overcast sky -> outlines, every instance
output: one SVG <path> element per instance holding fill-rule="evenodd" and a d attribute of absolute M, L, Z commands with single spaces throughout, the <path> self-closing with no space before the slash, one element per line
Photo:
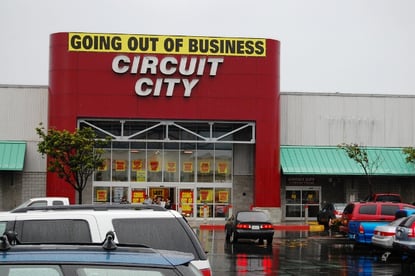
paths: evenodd
<path fill-rule="evenodd" d="M 57 32 L 67 32 L 76 31 L 83 32 L 184 35 L 269 38 L 281 41 L 281 68 L 280 89 L 285 92 L 331 92 L 385 94 L 415 94 L 415 0 L 249 0 L 66 0 L 0 0 L 0 85 L 10 84 L 25 85 L 48 85 L 49 34 Z"/>

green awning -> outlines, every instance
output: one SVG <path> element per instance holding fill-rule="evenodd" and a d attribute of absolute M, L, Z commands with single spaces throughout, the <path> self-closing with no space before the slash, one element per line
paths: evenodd
<path fill-rule="evenodd" d="M 25 154 L 26 150 L 26 143 L 18 141 L 0 141 L 0 171 L 19 171 L 23 170 Z"/>
<path fill-rule="evenodd" d="M 283 174 L 288 175 L 365 175 L 363 168 L 352 159 L 348 157 L 344 150 L 337 147 L 301 146 L 281 146 L 280 161 Z M 372 175 L 384 176 L 388 175 L 401 176 L 415 176 L 415 167 L 405 161 L 405 155 L 402 151 L 402 148 L 379 148 L 365 147 L 370 161 L 380 160 L 375 162 L 378 166 L 372 170 Z"/>

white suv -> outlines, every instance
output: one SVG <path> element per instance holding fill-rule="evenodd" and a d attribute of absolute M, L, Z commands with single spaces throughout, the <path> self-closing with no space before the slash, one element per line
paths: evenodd
<path fill-rule="evenodd" d="M 20 243 L 32 243 L 36 242 L 49 243 L 102 243 L 108 231 L 115 231 L 115 241 L 120 244 L 137 245 L 142 245 L 157 249 L 173 250 L 192 253 L 195 258 L 192 262 L 204 275 L 211 275 L 211 268 L 207 256 L 196 235 L 183 216 L 173 210 L 169 210 L 153 205 L 71 205 L 65 206 L 29 207 L 0 214 L 0 233 L 7 231 L 16 232 Z"/>

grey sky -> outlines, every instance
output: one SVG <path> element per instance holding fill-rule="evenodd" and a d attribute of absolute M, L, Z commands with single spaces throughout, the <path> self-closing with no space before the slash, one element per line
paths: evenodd
<path fill-rule="evenodd" d="M 262 1 L 234 0 L 76 0 L 0 0 L 0 84 L 48 85 L 49 34 L 56 32 L 68 32 L 73 31 L 115 33 L 183 35 L 257 37 L 276 39 L 281 42 L 281 91 L 310 92 L 324 92 L 410 94 L 415 94 L 415 78 L 414 74 L 415 62 L 415 0 L 266 0 Z"/>

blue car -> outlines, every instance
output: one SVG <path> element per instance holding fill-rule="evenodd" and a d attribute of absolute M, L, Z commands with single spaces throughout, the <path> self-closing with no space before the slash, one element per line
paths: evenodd
<path fill-rule="evenodd" d="M 111 236 L 107 237 L 106 241 L 102 245 L 92 244 L 77 245 L 73 244 L 68 245 L 60 244 L 21 244 L 4 234 L 0 239 L 0 275 L 4 276 L 17 275 L 44 276 L 90 276 L 101 275 L 112 276 L 135 275 L 203 275 L 191 262 L 194 258 L 192 254 L 173 251 L 168 251 L 156 250 L 145 247 L 126 247 L 115 244 Z"/>

